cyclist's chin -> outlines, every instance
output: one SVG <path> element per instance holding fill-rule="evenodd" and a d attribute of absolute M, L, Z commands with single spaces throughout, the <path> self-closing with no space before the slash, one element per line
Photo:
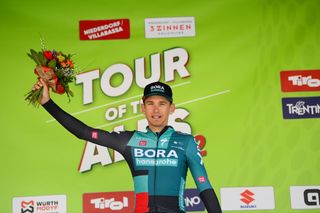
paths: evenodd
<path fill-rule="evenodd" d="M 149 121 L 149 125 L 154 127 L 161 128 L 162 128 L 167 125 L 165 121 L 163 119 L 159 120 L 161 119 L 155 119 L 155 120 L 153 119 Z"/>

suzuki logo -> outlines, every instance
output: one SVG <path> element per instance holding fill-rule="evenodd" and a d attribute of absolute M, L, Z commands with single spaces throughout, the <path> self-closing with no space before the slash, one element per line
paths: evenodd
<path fill-rule="evenodd" d="M 252 196 L 256 195 L 250 191 L 248 189 L 246 190 L 240 194 L 243 198 L 240 199 L 242 202 L 248 205 L 255 200 Z"/>

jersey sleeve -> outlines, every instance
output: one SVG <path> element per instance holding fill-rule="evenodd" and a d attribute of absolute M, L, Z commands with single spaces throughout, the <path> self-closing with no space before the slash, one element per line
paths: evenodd
<path fill-rule="evenodd" d="M 209 180 L 206 172 L 201 154 L 197 144 L 193 137 L 190 137 L 190 140 L 187 147 L 186 151 L 187 161 L 194 180 L 196 184 L 199 191 L 200 192 L 201 192 L 212 187 Z"/>
<path fill-rule="evenodd" d="M 69 114 L 63 110 L 55 103 L 50 99 L 49 101 L 42 105 L 60 124 L 70 132 L 80 139 L 86 140 L 99 145 L 111 148 L 121 153 L 123 153 L 126 145 L 132 136 L 134 132 L 129 131 L 119 132 L 121 133 L 113 132 L 108 132 L 100 129 L 96 129 L 88 126 L 79 120 Z"/>
<path fill-rule="evenodd" d="M 190 139 L 186 152 L 188 165 L 192 174 L 194 180 L 197 186 L 201 199 L 203 202 L 206 208 L 208 213 L 222 213 L 221 208 L 218 200 L 214 190 L 211 185 L 209 180 L 207 174 L 198 145 L 193 137 L 190 137 Z"/>

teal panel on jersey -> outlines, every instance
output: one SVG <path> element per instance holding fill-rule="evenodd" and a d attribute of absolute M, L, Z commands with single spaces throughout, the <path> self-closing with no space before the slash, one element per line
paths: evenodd
<path fill-rule="evenodd" d="M 135 176 L 134 179 L 134 183 L 135 193 L 148 192 L 148 175 L 141 175 L 139 176 Z"/>
<path fill-rule="evenodd" d="M 195 182 L 199 191 L 200 192 L 201 192 L 207 189 L 212 188 L 206 172 L 200 152 L 197 144 L 193 138 L 192 137 L 192 141 L 190 140 L 186 151 L 188 164 Z"/>
<path fill-rule="evenodd" d="M 151 138 L 148 138 L 144 136 L 140 132 L 136 132 L 130 140 L 128 144 L 130 146 L 134 147 L 138 147 L 155 148 L 156 146 L 156 141 Z"/>
<path fill-rule="evenodd" d="M 185 205 L 184 194 L 185 184 L 185 180 L 181 177 L 180 187 L 179 196 L 179 202 L 180 210 L 185 211 Z"/>

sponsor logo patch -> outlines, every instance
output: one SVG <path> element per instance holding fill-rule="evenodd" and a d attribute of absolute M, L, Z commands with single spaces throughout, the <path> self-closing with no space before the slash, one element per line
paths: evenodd
<path fill-rule="evenodd" d="M 291 207 L 293 209 L 320 209 L 320 186 L 292 186 L 290 187 Z"/>
<path fill-rule="evenodd" d="M 112 212 L 131 213 L 133 208 L 134 208 L 134 192 L 128 191 L 130 192 L 115 192 L 93 193 L 87 193 L 83 194 L 83 213 L 103 213 Z"/>
<path fill-rule="evenodd" d="M 205 183 L 206 182 L 206 178 L 204 176 L 200 176 L 199 178 L 198 176 L 198 181 L 201 183 Z"/>
<path fill-rule="evenodd" d="M 205 207 L 199 195 L 199 193 L 197 189 L 186 189 L 185 192 L 184 198 L 187 212 L 192 211 L 205 211 Z"/>
<path fill-rule="evenodd" d="M 100 40 L 121 39 L 126 39 L 130 38 L 130 28 L 129 19 L 115 19 L 113 20 L 83 20 L 79 22 L 80 38 L 80 40 Z"/>
<path fill-rule="evenodd" d="M 299 71 L 282 71 L 280 72 L 281 84 L 281 88 L 283 92 L 287 92 L 308 91 L 320 91 L 320 70 L 303 70 Z"/>
<path fill-rule="evenodd" d="M 296 97 L 292 98 L 283 98 L 282 100 L 282 104 L 283 118 L 285 119 L 289 119 L 310 118 L 320 118 L 320 97 Z"/>
<path fill-rule="evenodd" d="M 195 36 L 195 18 L 193 17 L 174 17 L 172 18 L 149 18 L 145 19 L 145 37 L 148 38 L 159 38 L 180 37 L 191 37 Z"/>
<path fill-rule="evenodd" d="M 270 210 L 275 208 L 274 192 L 273 187 L 237 187 L 233 188 L 229 187 L 227 188 L 221 188 L 220 192 L 221 198 L 221 206 L 222 210 L 228 211 L 239 210 Z"/>
<path fill-rule="evenodd" d="M 98 132 L 96 131 L 92 131 L 91 136 L 93 139 L 98 139 Z"/>
<path fill-rule="evenodd" d="M 21 197 L 17 197 L 13 198 L 13 202 L 12 211 L 14 213 L 20 212 L 18 213 L 65 213 L 67 212 L 66 201 L 66 196 L 64 195 L 50 195 L 48 196 L 39 196 Z"/>

